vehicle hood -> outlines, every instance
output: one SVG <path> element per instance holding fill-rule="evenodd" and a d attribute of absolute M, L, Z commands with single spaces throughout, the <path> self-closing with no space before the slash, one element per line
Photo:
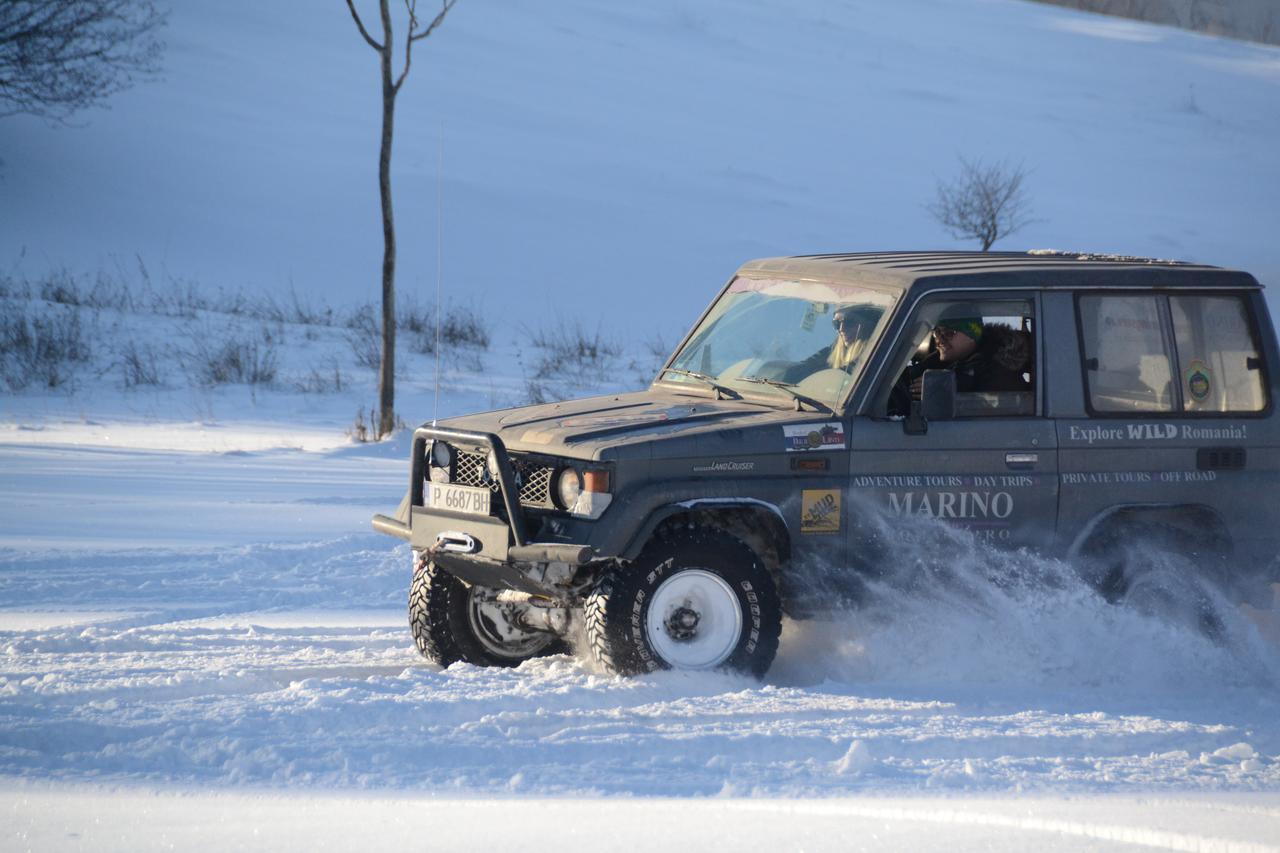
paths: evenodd
<path fill-rule="evenodd" d="M 771 406 L 743 400 L 722 400 L 651 390 L 641 392 L 581 399 L 464 416 L 441 422 L 442 427 L 498 434 L 509 450 L 538 453 L 582 459 L 613 459 L 648 454 L 649 444 L 728 430 L 739 431 L 756 427 L 777 431 L 776 424 L 823 418 L 809 413 L 800 413 L 784 405 Z"/>

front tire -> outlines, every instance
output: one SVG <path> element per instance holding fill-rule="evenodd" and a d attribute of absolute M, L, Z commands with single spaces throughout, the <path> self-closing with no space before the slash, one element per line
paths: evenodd
<path fill-rule="evenodd" d="M 614 566 L 604 572 L 586 602 L 584 617 L 587 640 L 595 660 L 609 672 L 631 675 L 663 669 L 708 670 L 721 669 L 764 676 L 776 654 L 781 628 L 782 607 L 774 580 L 753 550 L 740 540 L 720 531 L 692 529 L 664 535 L 650 543 L 633 564 Z"/>
<path fill-rule="evenodd" d="M 558 636 L 545 632 L 528 630 L 515 618 L 517 605 L 502 604 L 493 600 L 495 591 L 481 586 L 469 586 L 427 560 L 416 566 L 409 597 L 410 630 L 419 652 L 430 661 L 444 667 L 460 661 L 480 666 L 512 667 L 532 658 L 565 652 L 565 646 Z"/>

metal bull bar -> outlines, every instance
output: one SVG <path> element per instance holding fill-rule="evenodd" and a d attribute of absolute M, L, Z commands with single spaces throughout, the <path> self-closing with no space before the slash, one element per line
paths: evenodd
<path fill-rule="evenodd" d="M 508 560 L 524 563 L 558 561 L 580 566 L 592 558 L 592 549 L 584 545 L 557 543 L 529 543 L 526 537 L 525 516 L 520 503 L 509 455 L 502 440 L 495 434 L 425 426 L 415 429 L 411 450 L 410 499 L 410 520 L 413 507 L 424 507 L 424 489 L 427 442 L 437 440 L 445 441 L 454 446 L 473 452 L 492 452 L 496 461 L 498 481 L 512 541 L 508 551 Z M 407 540 L 411 539 L 411 524 L 378 513 L 371 521 L 375 530 Z"/>
<path fill-rule="evenodd" d="M 428 441 L 440 440 L 472 452 L 492 452 L 496 460 L 499 485 L 514 546 L 519 547 L 526 544 L 523 512 L 521 508 L 508 453 L 501 439 L 494 434 L 424 426 L 415 429 L 411 448 L 410 507 L 424 506 L 424 484 L 427 461 L 425 452 Z M 389 516 L 375 515 L 372 523 L 376 530 L 403 538 L 409 538 L 409 525 Z"/>

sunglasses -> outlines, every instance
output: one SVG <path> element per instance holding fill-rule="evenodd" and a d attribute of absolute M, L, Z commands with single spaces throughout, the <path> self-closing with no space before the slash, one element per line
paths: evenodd
<path fill-rule="evenodd" d="M 861 325 L 861 321 L 851 318 L 847 318 L 841 315 L 837 315 L 832 318 L 832 327 L 838 330 L 844 327 L 856 328 Z"/>
<path fill-rule="evenodd" d="M 935 339 L 948 340 L 960 333 L 958 330 L 938 326 L 931 331 Z"/>

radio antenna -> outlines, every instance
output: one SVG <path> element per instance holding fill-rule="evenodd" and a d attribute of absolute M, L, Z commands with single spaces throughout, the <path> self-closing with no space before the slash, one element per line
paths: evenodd
<path fill-rule="evenodd" d="M 435 311 L 435 381 L 432 426 L 437 426 L 440 388 L 441 336 L 442 253 L 443 249 L 443 214 L 442 193 L 443 171 L 443 120 L 439 125 L 438 147 L 437 190 L 437 273 Z"/>

